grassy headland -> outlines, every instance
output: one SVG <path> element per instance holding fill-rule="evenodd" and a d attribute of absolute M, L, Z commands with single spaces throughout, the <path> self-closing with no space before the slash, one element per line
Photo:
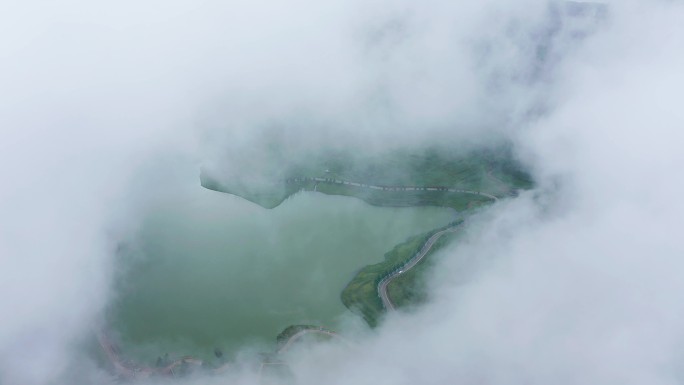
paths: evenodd
<path fill-rule="evenodd" d="M 397 308 L 413 306 L 425 302 L 427 296 L 424 279 L 426 272 L 434 262 L 433 258 L 426 258 L 454 241 L 460 236 L 460 232 L 454 233 L 447 233 L 440 237 L 430 250 L 426 257 L 419 262 L 416 266 L 393 279 L 387 286 L 387 292 L 393 303 Z"/>
<path fill-rule="evenodd" d="M 290 325 L 281 332 L 276 338 L 277 350 L 281 349 L 290 339 L 298 333 L 307 330 L 318 330 L 332 333 L 332 331 L 319 326 L 313 325 Z M 328 335 L 324 337 L 329 337 Z M 320 337 L 320 335 L 317 336 Z"/>
<path fill-rule="evenodd" d="M 239 179 L 223 178 L 203 172 L 200 183 L 206 188 L 236 195 L 269 209 L 276 207 L 297 191 L 315 191 L 326 194 L 356 197 L 372 205 L 397 207 L 416 206 L 433 206 L 453 208 L 461 212 L 491 203 L 496 199 L 514 195 L 520 190 L 530 189 L 533 185 L 532 179 L 513 158 L 508 148 L 501 148 L 463 152 L 434 148 L 419 150 L 400 150 L 373 156 L 328 151 L 322 155 L 305 157 L 305 161 L 285 164 L 268 178 L 250 175 L 250 181 L 257 180 L 261 183 L 252 183 Z M 383 262 L 363 267 L 341 293 L 342 302 L 351 310 L 361 314 L 370 326 L 376 326 L 385 309 L 377 293 L 378 282 L 402 266 L 415 255 L 432 235 L 445 228 L 440 228 L 408 239 L 385 254 Z M 387 288 L 389 296 L 397 307 L 420 303 L 425 297 L 419 284 L 427 265 L 424 260 L 414 267 L 390 282 Z M 454 234 L 447 234 L 438 240 L 427 255 L 434 253 L 454 239 Z M 283 333 L 296 333 L 296 328 Z"/>
<path fill-rule="evenodd" d="M 377 287 L 381 280 L 407 263 L 422 247 L 433 234 L 450 227 L 460 224 L 460 222 L 455 222 L 444 227 L 411 237 L 385 254 L 382 262 L 367 266 L 360 270 L 344 289 L 341 294 L 341 299 L 346 307 L 362 316 L 370 326 L 376 326 L 385 309 L 377 293 Z M 400 306 L 408 302 L 413 294 L 408 288 L 405 292 L 389 292 L 393 302 Z M 429 251 L 426 257 L 447 243 L 440 240 Z M 401 275 L 413 274 L 414 268 Z M 416 267 L 420 266 L 424 263 L 422 260 Z M 414 274 L 413 280 L 417 279 Z"/>
<path fill-rule="evenodd" d="M 477 151 L 461 154 L 432 149 L 420 152 L 396 151 L 379 156 L 364 156 L 335 153 L 309 157 L 306 164 L 294 162 L 288 165 L 283 165 L 277 177 L 270 176 L 267 180 L 254 183 L 260 176 L 249 175 L 249 181 L 237 178 L 225 178 L 202 171 L 200 179 L 202 186 L 209 189 L 236 195 L 267 208 L 275 208 L 289 197 L 299 191 L 316 191 L 327 194 L 357 197 L 372 205 L 401 207 L 408 206 L 439 206 L 462 210 L 489 203 L 494 200 L 486 195 L 502 197 L 514 194 L 517 190 L 529 188 L 532 184 L 531 180 L 511 158 L 507 151 Z M 412 186 L 416 189 L 398 190 L 390 189 L 399 186 Z M 470 193 L 446 191 L 445 188 L 474 192 Z M 427 187 L 439 187 L 439 190 L 420 190 Z M 382 186 L 388 189 L 371 188 L 367 186 Z M 343 184 L 342 181 L 362 185 Z"/>

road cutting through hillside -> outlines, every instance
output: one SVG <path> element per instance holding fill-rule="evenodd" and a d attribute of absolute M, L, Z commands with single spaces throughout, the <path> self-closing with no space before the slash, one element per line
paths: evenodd
<path fill-rule="evenodd" d="M 429 252 L 439 238 L 448 233 L 457 231 L 462 225 L 462 223 L 455 226 L 445 229 L 434 234 L 424 243 L 420 251 L 413 257 L 399 270 L 394 272 L 380 281 L 377 287 L 378 295 L 381 299 L 384 307 L 389 311 L 395 310 L 395 307 L 388 295 L 387 288 L 388 284 L 394 279 L 416 266 Z"/>
<path fill-rule="evenodd" d="M 117 347 L 107 336 L 104 332 L 100 331 L 97 335 L 99 343 L 117 375 L 124 378 L 144 378 L 154 376 L 169 376 L 176 377 L 180 369 L 189 365 L 197 367 L 203 367 L 203 361 L 190 356 L 186 356 L 157 367 L 145 366 L 122 358 Z M 451 188 L 442 186 L 381 186 L 341 180 L 330 178 L 317 178 L 294 178 L 287 180 L 288 183 L 295 182 L 315 182 L 314 192 L 320 183 L 344 185 L 381 191 L 436 191 L 477 195 L 497 201 L 498 197 L 484 192 Z M 422 246 L 419 252 L 406 262 L 400 270 L 394 272 L 379 282 L 377 288 L 377 293 L 387 311 L 396 310 L 388 294 L 387 287 L 392 280 L 407 272 L 418 264 L 430 251 L 436 242 L 445 234 L 457 231 L 463 224 L 459 224 L 433 234 Z M 276 350 L 278 354 L 286 352 L 296 341 L 308 334 L 322 334 L 344 340 L 339 334 L 322 328 L 307 328 L 292 335 L 283 346 Z M 209 372 L 218 373 L 223 372 L 233 365 L 226 363 L 219 367 L 205 370 Z"/>
<path fill-rule="evenodd" d="M 343 185 L 382 191 L 439 191 L 477 195 L 483 196 L 495 201 L 499 199 L 494 195 L 478 191 L 459 189 L 442 186 L 383 186 L 343 180 L 333 178 L 311 177 L 299 177 L 285 180 L 287 183 L 296 182 L 308 182 L 310 181 L 318 183 L 325 183 Z"/>
<path fill-rule="evenodd" d="M 296 333 L 290 337 L 286 343 L 280 348 L 276 351 L 279 354 L 286 352 L 294 342 L 296 342 L 300 338 L 307 334 L 321 334 L 337 338 L 344 341 L 346 340 L 339 334 L 332 331 L 321 328 L 307 328 L 302 330 L 301 330 Z"/>

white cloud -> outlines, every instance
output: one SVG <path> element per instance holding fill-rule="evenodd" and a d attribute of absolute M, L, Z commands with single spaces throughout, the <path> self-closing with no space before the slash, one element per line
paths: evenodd
<path fill-rule="evenodd" d="M 5 3 L 0 11 L 0 157 L 0 279 L 2 319 L 0 323 L 0 383 L 41 385 L 57 378 L 74 360 L 77 341 L 87 332 L 107 301 L 116 238 L 134 222 L 135 197 L 143 188 L 131 186 L 131 180 L 147 162 L 169 152 L 190 160 L 257 143 L 269 125 L 280 124 L 294 138 L 306 138 L 304 146 L 331 138 L 396 145 L 446 133 L 452 141 L 504 133 L 512 138 L 539 178 L 540 190 L 494 208 L 480 219 L 467 242 L 446 252 L 432 284 L 433 301 L 415 314 L 391 317 L 379 331 L 350 349 L 323 346 L 293 357 L 292 370 L 301 383 L 608 383 L 667 384 L 680 382 L 683 307 L 678 299 L 684 247 L 679 235 L 684 207 L 678 199 L 684 191 L 680 96 L 684 81 L 682 6 L 674 2 L 612 4 L 604 28 L 578 45 L 564 34 L 555 39 L 548 66 L 536 72 L 530 69 L 544 25 L 546 3 L 493 1 L 483 3 L 337 2 L 178 2 L 121 2 L 105 5 L 76 1 Z M 253 373 L 230 378 L 235 383 L 253 383 Z M 199 146 L 192 133 L 200 127 Z M 93 381 L 106 381 L 100 372 Z"/>

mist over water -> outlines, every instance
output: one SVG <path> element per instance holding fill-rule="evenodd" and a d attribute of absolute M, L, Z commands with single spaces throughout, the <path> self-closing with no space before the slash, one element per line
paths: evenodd
<path fill-rule="evenodd" d="M 202 189 L 194 179 L 186 181 L 188 185 L 154 203 L 141 226 L 135 242 L 122 252 L 119 269 L 125 272 L 118 281 L 119 297 L 109 312 L 111 329 L 119 334 L 125 351 L 133 357 L 150 362 L 167 352 L 177 355 L 191 354 L 210 359 L 216 346 L 232 355 L 239 347 L 247 348 L 255 344 L 265 351 L 272 351 L 278 333 L 291 324 L 314 324 L 337 330 L 345 321 L 362 322 L 346 310 L 339 299 L 341 291 L 357 270 L 368 264 L 381 261 L 384 253 L 409 237 L 444 225 L 456 217 L 456 211 L 434 207 L 412 208 L 386 208 L 371 206 L 357 199 L 306 192 L 297 194 L 275 209 L 268 210 L 235 196 Z"/>
<path fill-rule="evenodd" d="M 143 227 L 137 200 L 153 184 L 158 190 L 177 191 L 174 183 L 131 183 L 132 176 L 159 153 L 186 154 L 195 173 L 201 161 L 219 163 L 218 170 L 261 170 L 254 148 L 267 142 L 284 154 L 329 143 L 374 153 L 405 145 L 487 143 L 495 135 L 509 141 L 534 176 L 538 189 L 492 206 L 474 221 L 454 248 L 444 250 L 433 275 L 427 276 L 431 301 L 412 312 L 390 314 L 377 330 L 358 336 L 353 327 L 341 330 L 356 344 L 347 349 L 330 343 L 294 353 L 287 359 L 299 385 L 392 384 L 675 385 L 684 382 L 683 220 L 684 34 L 684 4 L 675 0 L 611 0 L 599 19 L 583 19 L 582 2 L 522 0 L 445 1 L 441 0 L 247 1 L 189 0 L 96 2 L 79 0 L 1 2 L 0 8 L 0 384 L 9 385 L 115 384 L 115 376 L 84 353 L 80 344 L 107 315 L 132 352 L 151 361 L 165 349 L 201 354 L 219 343 L 228 350 L 233 331 L 217 325 L 229 322 L 246 337 L 239 344 L 259 344 L 295 318 L 335 324 L 344 310 L 330 301 L 355 269 L 421 227 L 442 221 L 425 210 L 375 210 L 348 199 L 301 194 L 271 213 L 229 196 L 197 189 L 145 207 Z M 220 377 L 188 377 L 177 384 L 258 384 L 258 373 L 246 367 Z M 256 321 L 227 314 L 227 303 L 252 316 L 263 301 L 269 309 Z M 342 246 L 370 252 L 349 264 Z M 239 270 L 258 276 L 253 282 L 235 272 Z M 233 302 L 233 292 L 250 301 Z M 322 273 L 340 269 L 335 279 Z M 310 275 L 299 275 L 306 265 Z M 149 312 L 145 320 L 134 315 Z"/>

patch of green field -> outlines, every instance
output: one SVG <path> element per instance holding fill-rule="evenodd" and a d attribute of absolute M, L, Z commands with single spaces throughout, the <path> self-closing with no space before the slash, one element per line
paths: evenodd
<path fill-rule="evenodd" d="M 286 328 L 276 337 L 276 341 L 278 348 L 282 347 L 283 345 L 287 343 L 290 338 L 295 335 L 301 331 L 313 329 L 316 330 L 322 330 L 322 328 L 318 326 L 314 325 L 291 325 Z"/>
<path fill-rule="evenodd" d="M 448 207 L 461 211 L 477 207 L 492 202 L 492 199 L 484 196 L 474 194 L 443 191 L 390 191 L 376 190 L 348 185 L 325 183 L 319 183 L 317 186 L 317 191 L 330 195 L 341 195 L 355 197 L 375 206 L 403 207 L 420 206 L 429 206 Z"/>
<path fill-rule="evenodd" d="M 230 182 L 223 182 L 216 179 L 203 172 L 200 175 L 200 182 L 203 187 L 212 190 L 232 194 L 240 197 L 268 209 L 276 208 L 289 197 L 297 192 L 301 190 L 313 190 L 314 184 L 310 182 L 304 182 L 295 184 L 281 183 L 280 181 L 274 182 L 267 186 L 256 187 L 237 182 L 233 184 Z"/>
<path fill-rule="evenodd" d="M 380 318 L 385 311 L 382 302 L 377 293 L 377 285 L 384 275 L 393 270 L 393 267 L 410 258 L 416 250 L 423 244 L 426 239 L 426 233 L 413 237 L 398 245 L 393 249 L 385 254 L 385 260 L 380 263 L 367 266 L 360 270 L 357 274 L 348 284 L 343 290 L 341 294 L 341 299 L 345 306 L 354 312 L 360 314 L 366 321 L 369 325 L 373 327 L 377 325 Z"/>
<path fill-rule="evenodd" d="M 414 306 L 423 303 L 427 300 L 426 284 L 425 279 L 427 271 L 431 269 L 434 263 L 434 259 L 429 257 L 456 240 L 460 236 L 460 232 L 445 233 L 433 246 L 425 257 L 416 266 L 400 275 L 394 279 L 388 284 L 387 289 L 389 297 L 397 308 Z"/>
<path fill-rule="evenodd" d="M 397 207 L 420 206 L 449 207 L 462 212 L 492 203 L 493 199 L 483 195 L 459 192 L 414 190 L 404 191 L 379 190 L 330 182 L 315 182 L 310 178 L 324 178 L 380 186 L 398 186 L 443 187 L 480 192 L 502 198 L 516 194 L 518 190 L 530 189 L 533 185 L 532 179 L 514 159 L 509 146 L 500 146 L 496 148 L 460 152 L 439 147 L 395 150 L 375 155 L 360 154 L 347 151 L 324 151 L 281 166 L 275 174 L 282 178 L 259 186 L 241 181 L 218 182 L 219 178 L 202 173 L 202 186 L 211 189 L 236 195 L 267 208 L 274 208 L 298 191 L 315 191 L 330 195 L 340 195 L 358 198 L 372 205 Z M 342 292 L 341 299 L 348 308 L 362 315 L 369 325 L 376 326 L 384 311 L 382 303 L 377 294 L 377 286 L 381 279 L 401 266 L 417 252 L 430 236 L 441 229 L 437 229 L 430 232 L 412 237 L 385 254 L 383 262 L 362 268 Z M 413 269 L 391 282 L 388 287 L 389 295 L 398 307 L 416 304 L 425 299 L 421 277 L 430 264 L 425 259 Z M 434 253 L 455 237 L 449 234 L 442 237 L 429 253 Z"/>
<path fill-rule="evenodd" d="M 448 227 L 458 224 L 452 223 L 447 226 L 414 236 L 396 246 L 384 255 L 384 260 L 380 263 L 367 266 L 360 270 L 344 289 L 341 294 L 341 299 L 345 306 L 354 312 L 361 315 L 371 327 L 375 327 L 385 310 L 377 292 L 377 287 L 380 281 L 394 271 L 400 268 L 415 255 L 432 235 Z"/>
<path fill-rule="evenodd" d="M 275 351 L 282 353 L 281 351 L 293 336 L 300 332 L 307 330 L 323 331 L 332 333 L 332 331 L 315 325 L 290 325 L 281 332 L 276 338 L 277 347 Z M 322 342 L 330 340 L 331 336 L 323 333 L 306 333 L 308 334 L 298 337 L 296 344 Z"/>
<path fill-rule="evenodd" d="M 419 150 L 398 150 L 374 156 L 335 152 L 309 157 L 305 163 L 295 162 L 283 165 L 278 178 L 271 177 L 266 183 L 254 175 L 240 179 L 226 179 L 203 172 L 200 176 L 202 187 L 236 195 L 267 208 L 275 208 L 293 194 L 302 190 L 315 190 L 325 194 L 357 197 L 373 205 L 402 207 L 419 205 L 449 207 L 461 210 L 491 203 L 491 199 L 481 195 L 438 191 L 387 191 L 323 182 L 286 182 L 293 178 L 327 178 L 380 186 L 440 186 L 487 193 L 499 197 L 505 197 L 520 189 L 526 189 L 532 186 L 531 179 L 512 158 L 507 150 L 484 150 L 459 153 L 431 148 Z"/>

